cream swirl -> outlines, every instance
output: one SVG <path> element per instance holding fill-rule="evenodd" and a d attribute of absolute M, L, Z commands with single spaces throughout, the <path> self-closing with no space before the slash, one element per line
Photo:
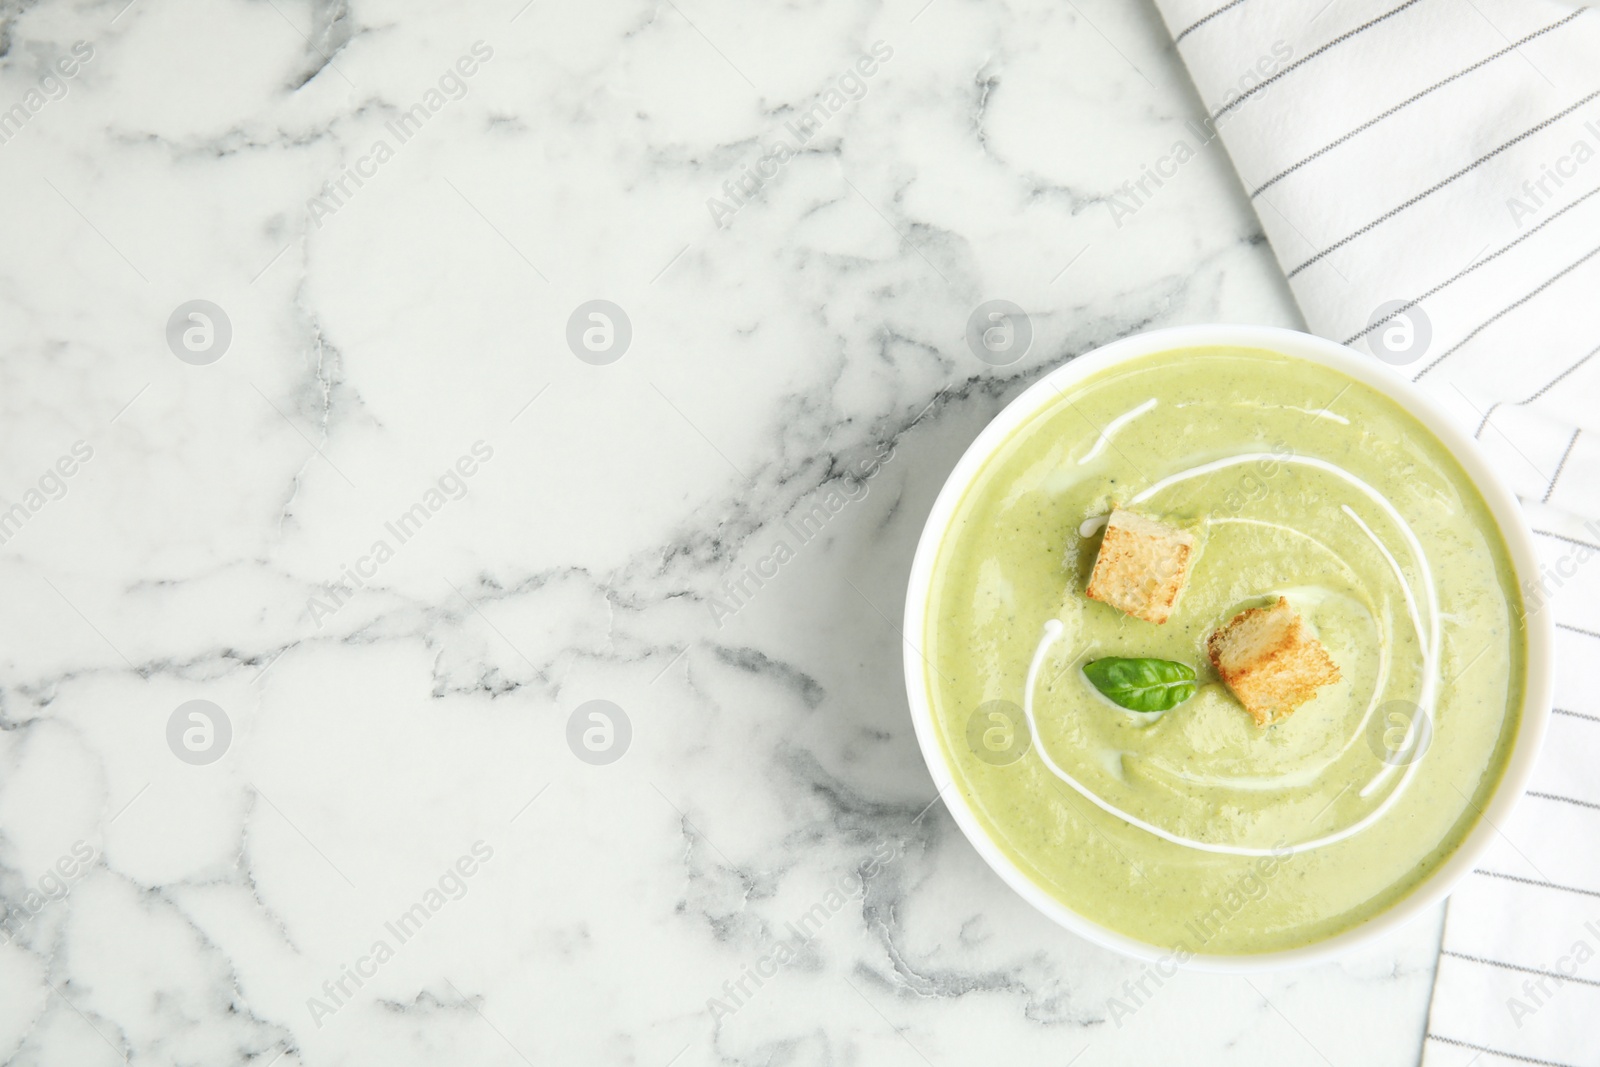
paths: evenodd
<path fill-rule="evenodd" d="M 1342 504 L 1342 511 L 1374 545 L 1396 578 L 1423 657 L 1421 690 L 1417 704 L 1419 711 L 1408 726 L 1402 750 L 1409 750 L 1420 720 L 1430 721 L 1437 693 L 1440 632 L 1440 608 L 1429 562 L 1413 529 L 1391 502 L 1373 487 L 1340 466 L 1314 457 L 1247 452 L 1193 467 L 1161 479 L 1132 497 L 1130 505 L 1142 503 L 1170 486 L 1232 466 L 1258 461 L 1302 464 L 1328 473 L 1354 487 L 1388 516 L 1402 536 L 1420 579 L 1427 616 L 1426 626 L 1411 581 L 1393 553 L 1353 508 Z M 1040 671 L 1050 651 L 1066 631 L 1060 619 L 1046 621 L 1043 635 L 1035 650 L 1026 676 L 1023 709 L 1033 745 L 1047 769 L 1086 799 L 1112 815 L 1144 831 L 1181 846 L 1207 852 L 1243 856 L 1284 855 L 1324 847 L 1349 838 L 1373 826 L 1389 812 L 1405 793 L 1421 767 L 1421 755 L 1409 762 L 1396 785 L 1371 812 L 1350 825 L 1332 833 L 1291 844 L 1269 848 L 1205 841 L 1168 831 L 1110 803 L 1055 762 L 1043 745 L 1034 709 L 1034 696 Z M 1385 646 L 1379 680 L 1356 729 L 1339 751 L 1345 752 L 1365 729 L 1386 683 L 1388 654 Z M 1397 765 L 1388 762 L 1357 794 L 1364 798 L 1379 788 L 1395 771 Z M 1230 781 L 1217 784 L 1233 788 L 1257 788 Z M 1337 755 L 1316 769 L 1319 775 L 1336 761 Z M 1329 805 L 1351 788 L 1347 784 Z"/>

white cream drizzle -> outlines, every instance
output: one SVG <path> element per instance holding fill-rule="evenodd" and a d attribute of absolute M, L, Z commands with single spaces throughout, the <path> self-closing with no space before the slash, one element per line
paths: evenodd
<path fill-rule="evenodd" d="M 1079 530 L 1080 537 L 1086 538 L 1090 537 L 1099 530 L 1107 525 L 1109 521 L 1109 515 L 1103 515 L 1089 517 L 1080 525 Z"/>
<path fill-rule="evenodd" d="M 1159 401 L 1155 398 L 1150 399 L 1110 421 L 1100 433 L 1091 450 L 1077 461 L 1079 465 L 1088 463 L 1101 453 L 1117 432 L 1134 419 L 1156 407 Z"/>
<path fill-rule="evenodd" d="M 1387 684 L 1390 667 L 1387 625 L 1367 604 L 1363 606 L 1379 634 L 1379 662 L 1371 692 L 1361 718 L 1342 745 L 1322 762 L 1273 777 L 1247 776 L 1203 775 L 1158 765 L 1161 771 L 1180 781 L 1210 788 L 1229 788 L 1247 791 L 1266 792 L 1311 785 L 1342 758 L 1364 734 L 1372 715 L 1378 706 Z M 1293 603 L 1306 601 L 1316 594 L 1331 597 L 1344 597 L 1318 588 L 1296 587 L 1275 591 L 1275 595 L 1284 595 Z"/>
<path fill-rule="evenodd" d="M 1295 407 L 1288 408 L 1317 418 L 1326 418 L 1349 426 L 1348 419 L 1326 408 L 1314 409 Z"/>
<path fill-rule="evenodd" d="M 1245 406 L 1261 410 L 1286 410 L 1293 411 L 1319 418 L 1327 418 L 1345 425 L 1349 425 L 1349 419 L 1334 412 L 1327 408 L 1309 408 L 1293 405 L 1286 405 L 1254 403 Z M 1175 406 L 1179 408 L 1196 407 L 1213 407 L 1213 401 L 1190 401 L 1177 403 Z"/>
<path fill-rule="evenodd" d="M 1425 642 L 1423 687 L 1418 702 L 1420 713 L 1409 722 L 1400 749 L 1406 752 L 1412 742 L 1418 719 L 1432 717 L 1437 679 L 1433 666 L 1437 661 L 1439 637 L 1439 607 L 1431 585 L 1431 575 L 1425 570 L 1430 596 L 1430 633 L 1425 639 L 1414 598 L 1397 562 L 1364 521 L 1346 504 L 1340 509 L 1356 522 L 1383 555 L 1400 582 L 1409 615 L 1415 628 L 1420 643 Z M 1386 763 L 1383 769 L 1359 791 L 1359 796 L 1366 797 L 1388 778 L 1395 768 L 1396 764 Z"/>
<path fill-rule="evenodd" d="M 1428 560 L 1413 530 L 1389 501 L 1372 486 L 1337 465 L 1311 457 L 1265 453 L 1243 453 L 1184 470 L 1159 481 L 1132 497 L 1130 504 L 1139 504 L 1171 485 L 1232 466 L 1259 460 L 1301 464 L 1329 472 L 1362 492 L 1389 516 L 1402 534 L 1419 573 L 1428 610 L 1429 623 L 1426 635 L 1412 585 L 1394 556 L 1361 517 L 1346 504 L 1340 510 L 1355 522 L 1381 553 L 1400 584 L 1408 615 L 1423 649 L 1423 687 L 1417 702 L 1421 712 L 1409 725 L 1402 750 L 1411 744 L 1419 718 L 1431 718 L 1436 697 L 1440 628 L 1440 608 Z M 1066 630 L 1060 619 L 1046 621 L 1043 635 L 1036 648 L 1026 676 L 1023 707 L 1034 749 L 1050 771 L 1086 799 L 1113 816 L 1171 843 L 1205 852 L 1245 856 L 1287 855 L 1331 845 L 1360 833 L 1380 820 L 1404 795 L 1421 766 L 1423 756 L 1407 764 L 1398 783 L 1373 811 L 1352 825 L 1330 834 L 1291 845 L 1262 848 L 1203 841 L 1176 834 L 1143 820 L 1107 802 L 1058 765 L 1043 746 L 1034 711 L 1034 695 L 1040 671 L 1048 653 Z M 1340 750 L 1341 755 L 1362 735 L 1383 691 L 1388 672 L 1388 641 L 1383 639 L 1378 683 L 1355 732 Z M 1388 764 L 1359 791 L 1366 798 L 1394 773 L 1396 765 Z M 1116 426 L 1153 405 L 1153 401 L 1112 422 L 1096 445 L 1096 451 Z M 1087 537 L 1105 523 L 1087 520 L 1079 529 Z M 1337 755 L 1317 769 L 1319 774 L 1339 759 Z M 1260 520 L 1216 520 L 1256 522 Z"/>

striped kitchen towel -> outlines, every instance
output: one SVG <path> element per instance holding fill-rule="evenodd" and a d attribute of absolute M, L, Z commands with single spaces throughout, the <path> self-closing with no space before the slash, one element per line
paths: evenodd
<path fill-rule="evenodd" d="M 1479 867 L 1450 899 L 1423 1053 L 1427 1067 L 1503 1064 L 1600 1065 L 1600 688 L 1588 670 L 1600 660 L 1600 10 L 1533 0 L 1156 0 L 1210 115 L 1185 127 L 1171 160 L 1123 188 L 1110 202 L 1113 215 L 1131 210 L 1213 139 L 1226 147 L 1311 330 L 1381 358 L 1430 393 L 1469 428 L 1525 505 L 1543 557 L 1542 579 L 1526 591 L 1530 610 L 1552 610 L 1557 627 L 1556 715 L 1529 794 Z"/>

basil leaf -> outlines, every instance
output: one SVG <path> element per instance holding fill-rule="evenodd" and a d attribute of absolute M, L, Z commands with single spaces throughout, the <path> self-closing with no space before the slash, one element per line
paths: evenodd
<path fill-rule="evenodd" d="M 1084 666 L 1083 672 L 1092 684 L 1111 701 L 1128 710 L 1143 713 L 1167 711 L 1193 696 L 1196 690 L 1196 672 L 1186 664 L 1161 659 L 1112 657 L 1091 661 Z"/>

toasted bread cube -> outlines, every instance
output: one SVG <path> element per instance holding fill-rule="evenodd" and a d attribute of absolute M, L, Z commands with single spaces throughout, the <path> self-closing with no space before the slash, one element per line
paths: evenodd
<path fill-rule="evenodd" d="M 1209 636 L 1207 643 L 1208 656 L 1219 675 L 1260 727 L 1280 721 L 1315 695 L 1318 688 L 1338 680 L 1341 672 L 1320 642 L 1306 631 L 1304 624 L 1286 600 L 1280 596 L 1274 605 L 1246 610 Z"/>
<path fill-rule="evenodd" d="M 1194 554 L 1194 534 L 1132 512 L 1113 507 L 1085 594 L 1140 619 L 1157 624 L 1166 622 L 1188 577 Z"/>

